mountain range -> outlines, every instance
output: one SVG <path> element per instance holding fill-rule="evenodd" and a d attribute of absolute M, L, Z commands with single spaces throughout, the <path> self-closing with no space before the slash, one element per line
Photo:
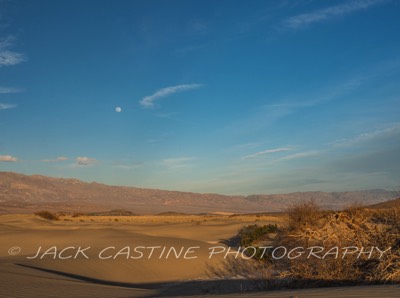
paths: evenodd
<path fill-rule="evenodd" d="M 38 175 L 27 175 L 10 172 L 0 172 L 0 214 L 13 213 L 30 213 L 39 210 L 46 210 L 63 212 L 98 212 L 116 209 L 123 209 L 139 214 L 153 214 L 163 212 L 205 213 L 218 212 L 243 213 L 278 212 L 284 211 L 291 205 L 297 202 L 313 200 L 322 207 L 332 209 L 339 209 L 354 204 L 368 205 L 381 203 L 398 197 L 398 193 L 381 189 L 356 191 L 336 192 L 298 192 L 286 194 L 263 194 L 244 196 L 235 195 L 231 196 L 227 195 L 173 191 L 120 186 L 111 186 L 94 182 L 88 183 L 75 179 L 55 178 Z"/>

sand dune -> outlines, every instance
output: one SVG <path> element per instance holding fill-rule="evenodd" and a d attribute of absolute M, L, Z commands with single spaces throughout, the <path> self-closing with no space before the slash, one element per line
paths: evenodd
<path fill-rule="evenodd" d="M 176 223 L 171 225 L 159 224 L 148 224 L 113 222 L 107 223 L 85 222 L 74 222 L 65 224 L 61 222 L 51 222 L 21 215 L 17 220 L 11 216 L 3 216 L 1 232 L 2 248 L 0 256 L 5 257 L 10 261 L 17 262 L 34 267 L 59 271 L 104 280 L 135 283 L 176 281 L 182 279 L 207 278 L 206 271 L 208 265 L 207 258 L 207 251 L 211 244 L 207 241 L 219 241 L 218 235 L 228 236 L 235 233 L 240 225 L 233 223 L 230 228 L 230 233 L 226 226 L 220 227 L 228 231 L 220 234 L 209 227 L 200 227 L 195 223 Z M 84 248 L 90 247 L 86 253 L 89 259 L 81 254 L 68 260 L 54 259 L 54 255 L 47 255 L 41 259 L 26 259 L 26 257 L 33 257 L 41 246 L 43 252 L 52 247 L 57 247 L 58 251 L 70 246 L 74 247 L 71 252 L 75 253 L 79 247 Z M 196 247 L 196 258 L 187 259 L 174 257 L 173 251 L 167 256 L 165 251 L 162 257 L 161 252 L 164 247 L 167 252 L 173 247 L 179 252 L 184 248 Z M 115 255 L 122 249 L 129 248 L 133 257 L 139 257 L 140 253 L 133 253 L 134 248 L 139 247 L 156 247 L 150 257 L 150 249 L 140 249 L 144 256 L 139 259 L 127 259 L 126 254 L 120 254 L 114 259 Z M 22 248 L 17 260 L 13 260 L 8 254 L 7 249 L 16 245 Z M 99 259 L 98 254 L 104 249 L 109 247 L 108 252 L 103 257 L 113 256 L 111 259 Z M 212 231 L 209 236 L 206 231 Z"/>
<path fill-rule="evenodd" d="M 222 255 L 209 259 L 209 248 L 223 243 L 236 234 L 239 229 L 245 225 L 254 223 L 265 224 L 282 220 L 272 217 L 239 216 L 235 217 L 223 216 L 144 216 L 111 218 L 107 217 L 90 217 L 62 218 L 58 221 L 48 221 L 32 215 L 2 215 L 0 219 L 0 297 L 161 297 L 194 296 L 208 294 L 224 293 L 230 297 L 241 297 L 240 291 L 248 281 L 238 280 L 213 280 L 210 269 L 222 262 Z M 300 293 L 297 297 L 327 297 L 340 295 L 344 297 L 374 297 L 371 292 L 383 297 L 397 297 L 400 288 L 393 286 L 386 287 L 344 288 L 321 289 L 302 291 L 285 291 L 263 293 L 262 297 L 289 297 L 294 293 Z M 162 247 L 179 249 L 184 248 L 197 247 L 186 256 L 194 258 L 174 257 L 174 251 L 167 257 L 161 254 Z M 129 248 L 129 257 L 140 255 L 133 250 L 139 246 L 148 247 L 161 247 L 153 250 L 153 255 L 149 258 L 147 249 L 141 249 L 143 257 L 134 259 L 126 257 Z M 71 259 L 60 259 L 60 255 L 52 255 L 55 246 L 59 254 L 63 248 L 72 247 L 62 255 L 64 257 L 71 255 Z M 109 248 L 103 256 L 111 259 L 99 259 L 99 253 L 105 248 Z M 245 297 L 260 297 L 261 294 L 247 293 Z M 79 247 L 83 249 L 90 248 L 74 257 Z M 351 292 L 362 293 L 357 296 L 344 296 Z M 39 257 L 33 258 L 40 247 Z M 123 253 L 117 254 L 122 249 Z"/>
<path fill-rule="evenodd" d="M 0 256 L 2 265 L 0 271 L 3 284 L 0 295 L 16 292 L 9 297 L 29 297 L 29 293 L 37 292 L 37 286 L 50 281 L 51 287 L 56 284 L 72 290 L 84 284 L 82 291 L 92 291 L 87 282 L 123 284 L 132 288 L 146 284 L 156 283 L 157 287 L 162 283 L 186 280 L 205 280 L 209 278 L 209 269 L 219 258 L 208 259 L 208 248 L 233 235 L 246 223 L 251 223 L 244 218 L 227 221 L 220 218 L 203 216 L 183 216 L 179 218 L 169 216 L 139 217 L 120 217 L 116 218 L 100 217 L 84 217 L 55 221 L 48 221 L 32 215 L 2 215 L 0 219 L 0 235 L 1 243 Z M 118 255 L 114 260 L 115 255 L 122 249 L 129 247 L 133 256 L 139 257 L 132 251 L 137 246 L 150 247 L 161 247 L 154 250 L 152 256 L 148 255 L 149 249 L 141 249 L 144 257 L 137 259 L 127 259 L 125 254 Z M 51 254 L 41 254 L 55 246 L 58 252 L 64 248 L 71 247 L 70 252 L 73 257 L 69 259 L 60 259 Z M 179 254 L 179 258 L 175 257 L 174 252 L 184 251 L 195 246 L 194 253 L 188 254 L 186 259 Z M 76 257 L 72 254 L 79 248 L 91 248 L 86 252 L 88 259 L 81 254 Z M 16 245 L 22 249 L 18 255 L 11 256 L 8 250 Z M 103 257 L 113 256 L 111 259 L 99 259 L 99 251 L 111 247 Z M 160 253 L 164 247 L 168 250 L 175 249 L 168 255 Z M 39 247 L 42 247 L 40 257 L 32 259 L 38 251 Z M 128 295 L 135 295 L 130 291 Z M 23 291 L 30 288 L 28 292 Z M 15 283 L 21 286 L 14 286 Z"/>

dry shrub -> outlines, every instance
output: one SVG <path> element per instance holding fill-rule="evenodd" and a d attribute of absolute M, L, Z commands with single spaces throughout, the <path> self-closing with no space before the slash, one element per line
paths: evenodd
<path fill-rule="evenodd" d="M 278 228 L 276 237 L 269 243 L 275 248 L 283 246 L 289 251 L 295 248 L 303 248 L 304 253 L 296 258 L 272 258 L 270 252 L 264 260 L 231 260 L 212 273 L 223 278 L 227 276 L 235 277 L 239 276 L 250 279 L 265 279 L 265 288 L 324 286 L 331 285 L 345 285 L 367 283 L 400 283 L 400 208 L 370 210 L 359 205 L 350 206 L 345 210 L 338 212 L 323 210 L 312 201 L 291 206 L 288 212 L 288 221 L 286 226 Z M 343 256 L 343 251 L 345 247 L 363 248 L 366 253 L 373 247 L 387 252 L 381 255 L 375 250 L 372 255 L 355 253 Z M 308 255 L 310 247 L 321 247 L 323 251 L 320 258 Z M 335 248 L 339 254 L 325 254 Z M 254 245 L 251 241 L 245 245 Z"/>
<path fill-rule="evenodd" d="M 400 206 L 396 206 L 389 209 L 379 209 L 370 211 L 373 215 L 373 219 L 375 223 L 380 224 L 396 226 L 400 226 Z"/>
<path fill-rule="evenodd" d="M 318 221 L 322 217 L 324 212 L 322 210 L 314 201 L 310 201 L 306 202 L 295 204 L 288 208 L 288 230 L 295 230 L 302 226 L 310 226 L 315 225 Z"/>
<path fill-rule="evenodd" d="M 325 248 L 324 253 L 337 246 L 340 256 L 330 255 L 320 259 L 315 257 L 307 258 L 305 253 L 301 258 L 287 259 L 275 261 L 275 266 L 281 273 L 281 277 L 288 277 L 295 280 L 316 280 L 339 283 L 343 281 L 363 282 L 400 282 L 400 233 L 399 210 L 377 210 L 373 211 L 357 206 L 353 206 L 341 212 L 328 212 L 319 210 L 313 202 L 297 205 L 289 210 L 289 220 L 288 227 L 282 231 L 278 238 L 276 245 L 283 245 L 288 248 L 301 247 L 307 248 L 317 246 Z M 391 249 L 380 258 L 378 252 L 370 257 L 366 254 L 342 256 L 342 248 L 351 246 L 368 251 L 373 247 L 377 247 L 382 250 Z"/>
<path fill-rule="evenodd" d="M 59 219 L 57 215 L 48 211 L 42 210 L 44 211 L 39 211 L 35 213 L 35 215 L 48 220 L 57 220 Z"/>

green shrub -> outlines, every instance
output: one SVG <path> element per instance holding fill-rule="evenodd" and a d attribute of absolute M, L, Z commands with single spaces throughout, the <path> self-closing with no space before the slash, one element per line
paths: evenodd
<path fill-rule="evenodd" d="M 278 229 L 276 224 L 271 224 L 260 226 L 256 224 L 252 225 L 250 225 L 242 229 L 239 233 L 240 241 L 240 245 L 243 246 L 248 246 L 252 245 L 255 241 L 261 240 L 266 234 L 273 233 L 277 232 Z"/>

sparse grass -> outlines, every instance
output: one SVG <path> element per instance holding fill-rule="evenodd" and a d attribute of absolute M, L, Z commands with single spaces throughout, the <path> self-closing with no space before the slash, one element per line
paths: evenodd
<path fill-rule="evenodd" d="M 55 214 L 45 210 L 42 211 L 39 211 L 33 214 L 35 214 L 35 215 L 48 220 L 57 220 L 60 218 Z"/>

